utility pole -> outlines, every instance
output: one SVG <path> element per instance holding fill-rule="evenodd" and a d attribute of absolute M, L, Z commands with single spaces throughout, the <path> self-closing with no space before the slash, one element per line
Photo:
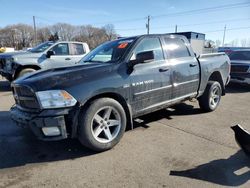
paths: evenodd
<path fill-rule="evenodd" d="M 224 27 L 223 39 L 222 46 L 224 47 L 225 38 L 226 30 L 226 24 Z"/>
<path fill-rule="evenodd" d="M 147 19 L 146 30 L 147 28 L 147 34 L 149 34 L 150 30 L 150 16 L 148 16 Z"/>
<path fill-rule="evenodd" d="M 35 16 L 33 16 L 33 20 L 34 30 L 34 34 L 35 44 L 37 44 L 37 34 L 36 25 Z"/>
<path fill-rule="evenodd" d="M 175 33 L 177 33 L 177 25 L 175 25 Z"/>

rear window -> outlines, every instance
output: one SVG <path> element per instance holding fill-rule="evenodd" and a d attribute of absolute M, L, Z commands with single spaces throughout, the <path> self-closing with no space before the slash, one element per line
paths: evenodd
<path fill-rule="evenodd" d="M 191 56 L 189 51 L 185 43 L 182 39 L 174 38 L 164 38 L 165 42 L 165 46 L 164 48 L 167 52 L 169 59 L 176 58 L 187 57 Z"/>
<path fill-rule="evenodd" d="M 82 44 L 74 43 L 72 43 L 71 46 L 71 55 L 81 55 L 85 53 L 85 51 Z"/>
<path fill-rule="evenodd" d="M 229 55 L 229 58 L 232 60 L 250 60 L 250 51 L 235 51 L 233 52 Z"/>

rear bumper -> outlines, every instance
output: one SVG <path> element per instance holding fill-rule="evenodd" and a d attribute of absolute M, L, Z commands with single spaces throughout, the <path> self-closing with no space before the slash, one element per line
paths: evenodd
<path fill-rule="evenodd" d="M 231 77 L 230 82 L 235 83 L 237 83 L 250 84 L 250 73 L 231 73 Z"/>
<path fill-rule="evenodd" d="M 13 107 L 12 107 L 10 111 L 11 115 L 11 119 L 18 125 L 24 127 L 29 127 L 36 136 L 38 139 L 46 141 L 59 140 L 67 138 L 67 133 L 65 116 L 68 115 L 68 110 L 50 110 L 44 111 L 40 113 L 36 113 L 26 112 L 21 110 L 15 106 Z M 57 127 L 60 132 L 61 133 L 55 136 L 46 136 L 42 130 L 45 126 L 46 128 L 51 127 Z"/>

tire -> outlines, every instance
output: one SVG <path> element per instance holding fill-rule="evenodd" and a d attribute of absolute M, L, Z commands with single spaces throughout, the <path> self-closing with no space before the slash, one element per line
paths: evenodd
<path fill-rule="evenodd" d="M 79 116 L 79 123 L 78 138 L 81 143 L 85 146 L 95 151 L 104 151 L 108 150 L 112 148 L 119 142 L 123 135 L 125 131 L 127 122 L 125 112 L 123 108 L 120 103 L 113 99 L 109 98 L 101 98 L 93 101 L 87 108 L 87 109 L 82 111 Z"/>
<path fill-rule="evenodd" d="M 198 99 L 200 108 L 205 111 L 208 112 L 214 111 L 218 106 L 220 102 L 222 93 L 222 89 L 220 83 L 216 81 L 209 81 L 204 92 L 202 96 Z"/>
<path fill-rule="evenodd" d="M 21 77 L 29 73 L 35 72 L 36 70 L 31 68 L 28 68 L 21 70 L 18 74 L 16 78 L 16 79 Z"/>

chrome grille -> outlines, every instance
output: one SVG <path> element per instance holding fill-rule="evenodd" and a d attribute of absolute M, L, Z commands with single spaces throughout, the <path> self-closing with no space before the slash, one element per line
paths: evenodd
<path fill-rule="evenodd" d="M 25 109 L 39 109 L 39 104 L 35 95 L 36 94 L 32 92 L 31 89 L 25 86 L 12 86 L 12 90 L 16 104 L 21 107 Z"/>

